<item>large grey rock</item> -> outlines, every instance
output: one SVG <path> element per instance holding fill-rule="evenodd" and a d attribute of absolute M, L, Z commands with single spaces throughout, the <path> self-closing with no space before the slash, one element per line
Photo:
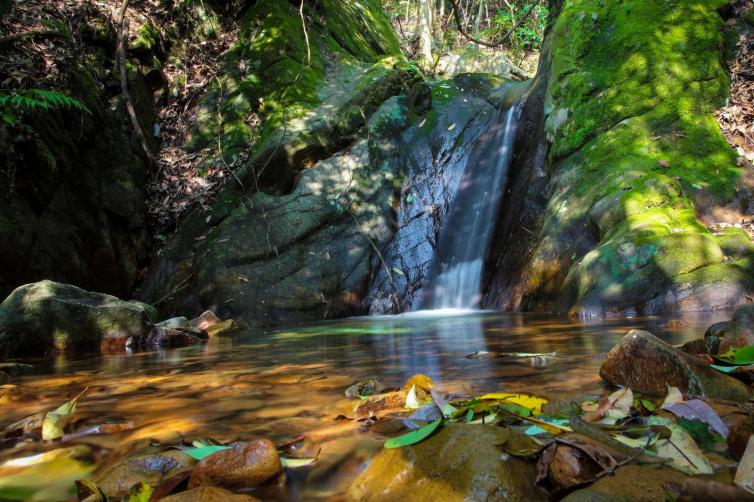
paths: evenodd
<path fill-rule="evenodd" d="M 449 78 L 462 73 L 480 73 L 495 74 L 507 79 L 516 80 L 524 80 L 531 77 L 526 71 L 517 66 L 506 56 L 498 52 L 493 53 L 485 51 L 480 51 L 462 54 L 445 54 L 440 57 L 436 69 L 436 73 L 443 78 Z"/>
<path fill-rule="evenodd" d="M 512 431 L 502 428 L 483 425 L 447 424 L 440 428 L 433 436 L 415 445 L 394 449 L 385 449 L 375 457 L 371 464 L 354 482 L 348 492 L 352 499 L 363 501 L 392 501 L 421 502 L 480 500 L 535 501 L 548 499 L 535 485 L 535 467 L 533 463 L 503 453 L 499 445 L 512 440 Z"/>
<path fill-rule="evenodd" d="M 36 355 L 77 350 L 123 349 L 128 346 L 137 345 L 152 332 L 154 318 L 150 308 L 138 302 L 123 301 L 113 296 L 85 291 L 76 287 L 47 280 L 18 287 L 0 305 L 0 355 Z"/>
<path fill-rule="evenodd" d="M 600 369 L 600 376 L 611 383 L 630 387 L 636 391 L 661 397 L 666 394 L 668 385 L 679 388 L 683 393 L 718 399 L 742 402 L 748 400 L 750 393 L 749 387 L 737 380 L 709 367 L 709 364 L 668 344 L 646 331 L 630 330 L 608 354 Z"/>

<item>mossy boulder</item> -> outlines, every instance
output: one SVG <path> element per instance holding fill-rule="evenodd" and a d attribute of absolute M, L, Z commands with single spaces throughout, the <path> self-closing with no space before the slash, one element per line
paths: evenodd
<path fill-rule="evenodd" d="M 22 286 L 13 291 L 0 305 L 0 353 L 4 356 L 33 356 L 72 351 L 99 351 L 100 347 L 118 341 L 120 345 L 136 344 L 151 333 L 155 319 L 153 308 L 139 302 L 124 301 L 112 296 L 89 292 L 73 286 L 49 281 L 43 281 Z"/>
<path fill-rule="evenodd" d="M 434 501 L 493 500 L 528 501 L 547 500 L 547 496 L 535 484 L 536 471 L 535 464 L 502 452 L 500 444 L 516 445 L 518 434 L 508 429 L 481 425 L 447 424 L 429 438 L 415 445 L 393 449 L 385 449 L 374 458 L 369 466 L 353 483 L 349 490 L 349 495 L 353 500 L 372 501 Z"/>
<path fill-rule="evenodd" d="M 717 9 L 727 2 L 700 0 L 669 3 L 637 1 L 564 0 L 544 45 L 552 52 L 539 70 L 549 79 L 544 105 L 545 131 L 549 146 L 550 198 L 540 218 L 541 227 L 517 292 L 519 304 L 528 309 L 554 309 L 581 316 L 613 314 L 648 314 L 675 311 L 707 310 L 737 305 L 754 289 L 751 262 L 754 252 L 751 239 L 742 231 L 714 235 L 697 216 L 728 204 L 735 196 L 741 174 L 735 154 L 723 137 L 712 113 L 726 101 L 730 81 L 724 68 L 725 28 Z"/>
<path fill-rule="evenodd" d="M 232 162 L 244 151 L 255 145 L 251 162 L 275 155 L 272 164 L 283 162 L 290 166 L 294 158 L 300 160 L 309 154 L 295 154 L 307 143 L 331 143 L 327 129 L 315 132 L 309 123 L 323 115 L 333 115 L 338 100 L 351 98 L 353 87 L 365 87 L 362 77 L 372 64 L 390 68 L 407 65 L 394 32 L 380 4 L 375 0 L 330 0 L 305 7 L 306 34 L 298 9 L 288 3 L 275 0 L 260 0 L 249 9 L 242 20 L 239 41 L 227 52 L 223 73 L 214 83 L 193 113 L 195 119 L 185 146 L 190 151 L 208 147 L 217 148 L 217 155 L 207 162 Z M 280 184 L 280 177 L 273 166 L 267 170 L 261 184 Z M 260 126 L 249 128 L 247 123 L 251 116 L 259 118 Z M 369 86 L 379 103 L 386 98 L 376 91 L 375 86 Z M 352 113 L 358 113 L 359 107 L 352 106 Z M 286 183 L 290 183 L 290 177 L 283 173 Z M 368 116 L 376 107 L 363 112 Z"/>

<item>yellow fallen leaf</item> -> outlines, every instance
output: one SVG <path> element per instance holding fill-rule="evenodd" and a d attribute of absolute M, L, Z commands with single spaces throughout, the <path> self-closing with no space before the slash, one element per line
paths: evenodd
<path fill-rule="evenodd" d="M 478 397 L 477 399 L 484 401 L 491 400 L 509 403 L 513 403 L 528 409 L 535 415 L 541 414 L 543 405 L 548 402 L 546 399 L 522 393 L 489 393 Z"/>
<path fill-rule="evenodd" d="M 668 390 L 667 395 L 661 405 L 661 409 L 671 405 L 679 403 L 683 401 L 683 396 L 680 390 L 676 387 L 670 386 L 668 384 Z"/>
<path fill-rule="evenodd" d="M 53 411 L 47 413 L 44 419 L 42 429 L 42 440 L 49 440 L 58 439 L 64 435 L 64 428 L 71 420 L 75 411 L 77 403 L 80 397 L 86 392 L 88 388 L 83 390 L 80 394 L 73 399 L 65 403 Z"/>
<path fill-rule="evenodd" d="M 415 374 L 408 379 L 404 385 L 404 389 L 411 389 L 412 385 L 419 389 L 429 392 L 433 389 L 433 383 L 432 379 L 428 376 L 423 374 Z"/>

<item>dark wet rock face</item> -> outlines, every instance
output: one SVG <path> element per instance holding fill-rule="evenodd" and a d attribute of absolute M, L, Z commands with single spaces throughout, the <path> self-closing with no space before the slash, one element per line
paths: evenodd
<path fill-rule="evenodd" d="M 451 80 L 431 85 L 431 109 L 421 115 L 402 135 L 395 137 L 396 147 L 389 160 L 396 168 L 406 172 L 397 202 L 396 228 L 392 238 L 382 253 L 387 266 L 378 268 L 365 301 L 373 315 L 420 308 L 422 288 L 425 284 L 436 250 L 439 231 L 445 222 L 459 182 L 475 147 L 484 132 L 495 126 L 496 112 L 504 81 L 487 75 L 460 75 Z"/>
<path fill-rule="evenodd" d="M 3 297 L 21 284 L 50 279 L 73 283 L 85 288 L 124 296 L 130 294 L 141 269 L 147 264 L 151 245 L 144 191 L 148 167 L 142 159 L 138 143 L 134 140 L 122 107 L 113 110 L 91 70 L 82 64 L 65 68 L 72 96 L 80 100 L 91 110 L 91 114 L 71 109 L 52 110 L 32 115 L 29 120 L 30 134 L 11 133 L 9 128 L 0 128 L 0 293 Z M 140 78 L 134 75 L 132 94 L 144 105 L 140 120 L 151 130 L 154 119 L 150 109 L 151 97 L 145 92 Z"/>
<path fill-rule="evenodd" d="M 413 114 L 407 94 L 419 77 L 400 54 L 397 40 L 378 2 L 372 0 L 320 2 L 311 8 L 325 14 L 310 26 L 310 55 L 300 28 L 299 10 L 286 2 L 258 1 L 245 13 L 247 25 L 260 27 L 249 32 L 243 30 L 237 44 L 227 53 L 228 73 L 221 78 L 225 93 L 238 109 L 222 111 L 225 131 L 247 131 L 243 116 L 264 97 L 263 125 L 258 142 L 250 149 L 248 133 L 238 141 L 224 133 L 222 139 L 227 156 L 247 150 L 251 159 L 236 173 L 241 183 L 230 183 L 208 213 L 196 210 L 154 264 L 138 296 L 159 304 L 164 315 L 197 314 L 210 308 L 222 318 L 231 317 L 252 325 L 277 325 L 359 313 L 373 265 L 374 250 L 389 237 L 394 192 L 400 175 L 386 159 L 395 145 L 390 139 L 407 126 Z M 188 148 L 216 144 L 218 90 L 214 89 L 201 98 Z M 259 62 L 258 85 L 237 70 L 241 60 Z M 278 32 L 282 27 L 290 39 L 265 34 Z M 310 56 L 312 62 L 302 70 L 300 62 Z"/>
<path fill-rule="evenodd" d="M 503 428 L 480 425 L 448 424 L 443 426 L 431 437 L 415 445 L 401 448 L 384 450 L 375 457 L 370 465 L 352 484 L 348 494 L 355 500 L 370 501 L 434 501 L 491 500 L 529 501 L 546 500 L 546 495 L 535 486 L 535 467 L 533 463 L 502 453 L 498 445 L 511 441 L 514 433 Z"/>
<path fill-rule="evenodd" d="M 600 376 L 612 384 L 630 387 L 637 391 L 661 397 L 667 393 L 667 385 L 678 387 L 684 394 L 741 402 L 746 401 L 750 395 L 749 387 L 737 380 L 710 368 L 709 364 L 666 343 L 646 331 L 630 330 L 608 354 L 606 360 L 600 368 Z"/>
<path fill-rule="evenodd" d="M 89 292 L 73 286 L 49 281 L 44 281 L 19 287 L 0 305 L 0 353 L 8 355 L 38 355 L 70 351 L 95 351 L 116 346 L 121 349 L 137 344 L 151 334 L 156 315 L 152 307 L 136 301 L 124 301 L 112 296 Z"/>

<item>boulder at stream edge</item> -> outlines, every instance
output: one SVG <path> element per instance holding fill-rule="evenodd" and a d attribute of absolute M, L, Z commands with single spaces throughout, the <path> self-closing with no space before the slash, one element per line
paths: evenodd
<path fill-rule="evenodd" d="M 612 384 L 626 386 L 643 393 L 659 396 L 666 395 L 668 385 L 679 388 L 683 393 L 718 399 L 743 402 L 751 396 L 749 387 L 737 380 L 713 369 L 705 361 L 677 349 L 648 332 L 639 330 L 630 330 L 608 354 L 600 369 L 600 376 Z"/>
<path fill-rule="evenodd" d="M 98 351 L 102 347 L 117 346 L 121 349 L 138 344 L 152 332 L 156 314 L 155 308 L 140 302 L 125 301 L 109 295 L 86 291 L 74 286 L 47 280 L 25 285 L 14 290 L 0 305 L 0 356 L 35 356 L 59 352 L 82 351 Z"/>

